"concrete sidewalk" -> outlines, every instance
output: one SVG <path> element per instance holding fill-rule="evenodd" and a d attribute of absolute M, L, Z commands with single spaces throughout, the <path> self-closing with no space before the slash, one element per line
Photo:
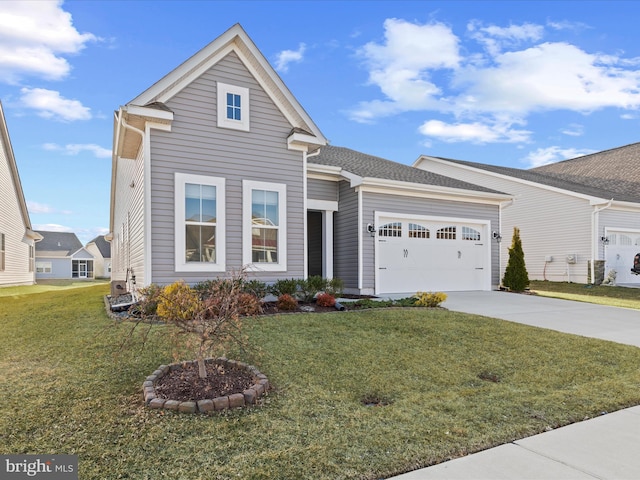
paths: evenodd
<path fill-rule="evenodd" d="M 472 479 L 606 479 L 640 479 L 640 405 L 574 424 L 440 464 L 398 476 L 393 480 Z M 447 292 L 448 300 L 442 305 L 450 310 L 476 314 L 579 335 L 613 341 L 640 347 L 640 311 L 533 296 L 493 291 L 489 292 Z"/>

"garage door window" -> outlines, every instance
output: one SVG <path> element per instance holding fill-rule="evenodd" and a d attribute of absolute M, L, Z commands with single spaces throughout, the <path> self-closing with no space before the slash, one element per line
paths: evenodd
<path fill-rule="evenodd" d="M 421 238 L 426 239 L 430 238 L 430 234 L 429 230 L 425 227 L 421 225 L 413 223 L 409 223 L 408 227 L 409 231 L 409 238 Z"/>
<path fill-rule="evenodd" d="M 402 237 L 402 224 L 399 222 L 394 222 L 383 225 L 379 228 L 379 236 L 384 237 Z"/>
<path fill-rule="evenodd" d="M 480 241 L 481 239 L 480 233 L 479 231 L 469 227 L 463 226 L 462 229 L 462 240 L 476 241 Z"/>
<path fill-rule="evenodd" d="M 436 239 L 455 240 L 456 238 L 456 227 L 454 226 L 448 226 L 450 227 L 445 227 L 438 230 L 436 234 Z"/>

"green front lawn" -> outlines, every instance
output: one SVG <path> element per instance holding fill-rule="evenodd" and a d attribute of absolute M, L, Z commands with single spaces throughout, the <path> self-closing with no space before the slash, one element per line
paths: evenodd
<path fill-rule="evenodd" d="M 118 349 L 129 332 L 130 324 L 115 324 L 105 315 L 102 297 L 109 290 L 105 285 L 0 299 L 0 356 L 2 404 L 0 411 L 0 453 L 63 453 L 79 455 L 81 479 L 216 479 L 239 478 L 292 479 L 383 478 L 584 419 L 640 403 L 640 349 L 439 309 L 382 309 L 321 314 L 292 314 L 247 320 L 251 338 L 261 351 L 253 360 L 276 386 L 262 406 L 208 417 L 149 410 L 142 406 L 140 388 L 145 377 L 161 364 L 173 361 L 164 349 L 168 346 L 166 327 L 154 327 L 144 348 Z M 362 400 L 382 399 L 387 406 L 366 406 Z"/>
<path fill-rule="evenodd" d="M 529 289 L 539 295 L 570 300 L 620 307 L 636 309 L 640 309 L 640 289 L 634 288 L 601 285 L 597 286 L 586 284 L 571 283 L 565 282 L 531 281 Z"/>

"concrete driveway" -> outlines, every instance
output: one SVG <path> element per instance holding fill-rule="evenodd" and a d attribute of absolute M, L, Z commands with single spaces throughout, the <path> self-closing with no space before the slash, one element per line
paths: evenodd
<path fill-rule="evenodd" d="M 457 459 L 395 477 L 396 480 L 471 479 L 610 479 L 640 479 L 640 406 L 622 410 L 493 448 Z M 640 311 L 527 295 L 492 291 L 488 292 L 447 292 L 448 297 L 443 306 L 449 310 L 471 313 L 584 336 L 597 338 L 640 347 Z"/>

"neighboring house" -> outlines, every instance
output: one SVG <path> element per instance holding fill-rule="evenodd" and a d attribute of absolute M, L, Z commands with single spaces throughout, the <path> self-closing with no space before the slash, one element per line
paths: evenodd
<path fill-rule="evenodd" d="M 501 220 L 503 241 L 501 263 L 503 270 L 506 265 L 513 227 L 520 229 L 527 270 L 531 279 L 585 283 L 600 283 L 612 270 L 616 271 L 618 284 L 640 284 L 640 276 L 631 274 L 634 256 L 640 249 L 640 143 L 609 150 L 528 170 L 517 169 L 450 159 L 422 156 L 414 163 L 415 167 L 513 194 L 515 198 L 513 205 L 504 209 Z"/>
<path fill-rule="evenodd" d="M 32 228 L 22 188 L 1 102 L 0 103 L 0 287 L 12 285 L 30 285 L 35 283 L 35 270 L 34 266 L 35 254 L 35 244 L 41 238 Z"/>
<path fill-rule="evenodd" d="M 98 236 L 89 242 L 85 247 L 87 251 L 93 255 L 94 259 L 94 274 L 96 278 L 111 278 L 111 244 L 106 240 L 104 236 Z"/>
<path fill-rule="evenodd" d="M 36 246 L 36 279 L 94 279 L 94 257 L 81 243 L 74 233 L 67 232 L 37 231 L 43 238 Z"/>
<path fill-rule="evenodd" d="M 341 148 L 327 146 L 327 140 L 240 26 L 236 25 L 115 113 L 109 242 L 112 246 L 112 281 L 121 282 L 135 277 L 137 285 L 166 284 L 182 279 L 191 284 L 244 269 L 254 278 L 269 282 L 284 278 L 302 278 L 315 274 L 343 279 L 349 293 L 382 293 L 445 290 L 489 289 L 498 283 L 498 244 L 491 241 L 492 231 L 499 231 L 500 205 L 512 198 L 495 190 L 424 172 L 412 167 Z"/>

